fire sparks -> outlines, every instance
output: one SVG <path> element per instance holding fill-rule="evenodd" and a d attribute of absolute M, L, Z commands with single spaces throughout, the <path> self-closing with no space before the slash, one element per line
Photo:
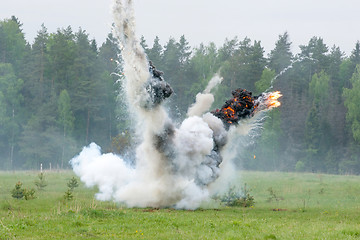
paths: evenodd
<path fill-rule="evenodd" d="M 282 104 L 277 100 L 283 95 L 279 92 L 281 91 L 275 91 L 277 92 L 272 92 L 268 95 L 266 99 L 268 109 L 269 108 L 279 107 Z"/>
<path fill-rule="evenodd" d="M 221 109 L 217 109 L 211 113 L 223 121 L 228 129 L 231 124 L 236 124 L 243 118 L 253 116 L 256 112 L 267 109 L 275 108 L 280 106 L 281 104 L 278 100 L 282 95 L 279 91 L 267 93 L 263 93 L 258 96 L 252 96 L 251 92 L 244 89 L 239 88 L 232 92 L 233 98 L 225 102 Z"/>

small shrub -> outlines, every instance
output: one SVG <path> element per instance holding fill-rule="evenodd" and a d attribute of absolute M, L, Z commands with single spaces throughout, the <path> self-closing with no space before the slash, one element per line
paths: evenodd
<path fill-rule="evenodd" d="M 33 189 L 24 189 L 24 196 L 25 200 L 29 200 L 37 198 L 35 196 L 35 189 L 31 188 Z"/>
<path fill-rule="evenodd" d="M 274 199 L 277 203 L 278 202 L 282 200 L 284 200 L 284 198 L 280 196 L 278 196 L 278 194 L 274 191 L 272 187 L 270 187 L 266 190 L 269 192 L 270 196 L 267 200 L 267 202 L 272 202 Z"/>
<path fill-rule="evenodd" d="M 226 206 L 233 206 L 250 207 L 254 206 L 255 202 L 254 198 L 250 193 L 251 190 L 247 188 L 246 182 L 241 190 L 241 193 L 238 192 L 240 191 L 236 191 L 235 187 L 230 187 L 229 191 L 225 194 L 222 196 L 218 197 L 222 203 L 223 202 Z"/>
<path fill-rule="evenodd" d="M 267 235 L 263 238 L 266 239 L 277 239 L 275 235 L 273 234 L 269 234 L 271 235 Z"/>
<path fill-rule="evenodd" d="M 75 188 L 79 186 L 78 180 L 74 177 L 72 177 L 68 182 L 67 184 L 68 188 L 69 189 L 65 192 L 64 197 L 65 200 L 72 200 L 74 198 L 73 191 Z"/>
<path fill-rule="evenodd" d="M 26 189 L 22 188 L 22 184 L 20 181 L 16 183 L 14 189 L 11 190 L 12 197 L 18 199 L 22 199 L 24 196 L 25 200 L 35 199 L 35 190 L 33 189 Z"/>
<path fill-rule="evenodd" d="M 72 190 L 68 189 L 65 193 L 64 195 L 64 199 L 69 201 L 73 199 L 74 198 Z"/>
<path fill-rule="evenodd" d="M 72 191 L 77 187 L 79 186 L 78 180 L 74 177 L 72 177 L 67 184 L 68 187 L 70 191 Z"/>
<path fill-rule="evenodd" d="M 22 184 L 20 181 L 16 183 L 14 189 L 11 190 L 11 196 L 14 198 L 18 199 L 22 199 L 24 196 L 24 189 L 22 188 Z"/>
<path fill-rule="evenodd" d="M 45 175 L 42 171 L 39 175 L 38 173 L 38 179 L 34 180 L 36 181 L 34 182 L 38 189 L 39 190 L 44 190 L 44 189 L 47 185 L 46 178 L 45 180 Z"/>
<path fill-rule="evenodd" d="M 305 166 L 304 162 L 299 160 L 299 162 L 298 160 L 295 166 L 295 170 L 298 172 L 303 172 L 305 170 Z"/>

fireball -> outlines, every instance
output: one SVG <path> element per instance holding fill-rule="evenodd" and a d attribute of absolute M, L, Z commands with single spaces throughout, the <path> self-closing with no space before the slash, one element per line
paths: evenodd
<path fill-rule="evenodd" d="M 276 107 L 278 107 L 282 104 L 277 100 L 283 95 L 279 92 L 281 91 L 274 91 L 276 92 L 271 92 L 267 98 L 266 100 L 267 102 L 267 107 L 270 109 Z"/>

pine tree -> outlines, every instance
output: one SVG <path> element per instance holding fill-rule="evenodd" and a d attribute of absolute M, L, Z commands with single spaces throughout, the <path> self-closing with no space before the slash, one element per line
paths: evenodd
<path fill-rule="evenodd" d="M 51 72 L 51 89 L 55 90 L 58 95 L 62 89 L 66 89 L 70 90 L 75 88 L 77 84 L 75 80 L 76 76 L 75 75 L 77 71 L 74 66 L 75 62 L 76 53 L 76 49 L 75 36 L 72 31 L 70 26 L 65 29 L 58 29 L 56 33 L 50 34 L 49 39 L 47 46 L 49 59 L 49 66 L 47 70 Z M 69 93 L 71 96 L 72 94 L 70 91 Z"/>
<path fill-rule="evenodd" d="M 0 139 L 3 139 L 5 148 L 4 151 L 8 155 L 2 156 L 9 160 L 8 166 L 12 169 L 14 160 L 14 154 L 15 148 L 17 144 L 17 140 L 20 134 L 21 127 L 22 121 L 21 117 L 23 97 L 21 93 L 23 82 L 21 79 L 17 79 L 14 72 L 11 64 L 5 64 L 1 63 L 0 66 L 0 83 L 1 103 L 3 107 L 0 122 L 3 136 Z"/>
<path fill-rule="evenodd" d="M 229 61 L 225 62 L 222 68 L 221 74 L 224 78 L 224 83 L 227 83 L 231 90 L 239 87 L 251 90 L 251 91 L 255 89 L 255 82 L 260 80 L 263 71 L 265 66 L 265 59 L 263 55 L 264 51 L 263 47 L 261 45 L 260 41 L 256 41 L 252 44 L 250 38 L 245 38 L 244 40 L 240 41 L 238 47 Z"/>
<path fill-rule="evenodd" d="M 58 121 L 61 127 L 62 127 L 63 137 L 62 147 L 61 162 L 61 168 L 63 168 L 63 164 L 65 155 L 65 149 L 68 144 L 69 144 L 66 140 L 67 137 L 71 135 L 74 125 L 75 118 L 74 117 L 71 108 L 71 104 L 70 97 L 67 91 L 68 90 L 62 90 L 59 97 L 58 102 Z"/>
<path fill-rule="evenodd" d="M 24 84 L 25 102 L 27 109 L 32 112 L 36 112 L 41 105 L 49 98 L 51 90 L 51 80 L 50 78 L 51 74 L 48 70 L 49 65 L 48 50 L 48 43 L 49 35 L 45 26 L 43 24 L 42 27 L 39 31 L 31 48 L 31 55 L 28 63 L 27 64 L 28 67 Z"/>
<path fill-rule="evenodd" d="M 0 23 L 1 26 L 0 35 L 2 41 L 0 43 L 0 62 L 12 64 L 13 68 L 16 73 L 20 72 L 22 67 L 22 60 L 25 54 L 26 42 L 24 35 L 21 28 L 22 25 L 16 17 L 12 15 L 11 19 L 6 19 Z"/>
<path fill-rule="evenodd" d="M 163 64 L 162 60 L 163 54 L 163 48 L 160 43 L 160 40 L 158 36 L 156 36 L 154 40 L 153 45 L 151 49 L 149 49 L 148 56 L 149 60 L 151 60 L 155 66 L 156 66 L 160 69 L 161 69 Z"/>
<path fill-rule="evenodd" d="M 149 49 L 145 39 L 143 35 L 140 37 L 140 44 L 143 48 L 146 54 L 150 53 L 149 52 Z"/>
<path fill-rule="evenodd" d="M 291 62 L 293 57 L 290 49 L 291 47 L 291 42 L 289 42 L 289 36 L 287 32 L 286 31 L 283 35 L 279 35 L 279 39 L 278 40 L 275 44 L 275 48 L 270 52 L 269 57 L 269 67 L 274 70 L 277 74 L 279 73 L 285 68 L 290 65 Z"/>
<path fill-rule="evenodd" d="M 179 61 L 182 67 L 184 67 L 187 62 L 188 64 L 189 59 L 191 55 L 191 46 L 190 46 L 188 41 L 186 40 L 184 35 L 183 34 L 180 38 L 179 42 L 177 44 L 178 49 L 179 53 Z"/>
<path fill-rule="evenodd" d="M 360 104 L 359 106 L 360 98 L 360 65 L 357 65 L 356 69 L 350 81 L 351 81 L 352 87 L 351 89 L 345 88 L 344 87 L 343 96 L 345 97 L 345 101 L 344 103 L 347 109 L 346 118 L 350 125 L 352 135 L 354 139 L 357 143 L 360 143 Z"/>
<path fill-rule="evenodd" d="M 357 66 L 355 65 L 360 64 L 360 41 L 357 41 L 357 42 L 354 49 L 353 49 L 351 54 L 350 59 L 354 66 Z"/>
<path fill-rule="evenodd" d="M 300 45 L 301 52 L 300 56 L 304 57 L 308 57 L 311 59 L 310 60 L 314 59 L 316 60 L 311 62 L 313 62 L 313 67 L 311 75 L 316 72 L 320 72 L 322 70 L 328 71 L 329 63 L 329 57 L 327 56 L 328 50 L 328 48 L 325 43 L 324 43 L 322 38 L 318 37 L 315 37 L 311 38 L 308 44 L 309 45 Z"/>
<path fill-rule="evenodd" d="M 239 42 L 238 38 L 236 36 L 234 39 L 230 40 L 226 39 L 224 44 L 223 45 L 219 50 L 219 61 L 222 62 L 228 61 L 235 53 L 238 48 Z"/>
<path fill-rule="evenodd" d="M 105 120 L 104 124 L 107 130 L 106 138 L 109 143 L 112 141 L 113 137 L 117 135 L 118 127 L 122 131 L 128 127 L 128 123 L 129 119 L 125 116 L 119 116 L 116 112 L 118 108 L 120 112 L 126 112 L 126 105 L 122 99 L 117 95 L 120 95 L 120 82 L 124 77 L 123 75 L 121 53 L 119 46 L 117 42 L 117 39 L 113 38 L 112 34 L 109 34 L 107 39 L 105 43 L 103 43 L 99 50 L 98 61 L 100 64 L 98 67 L 102 70 L 101 77 L 101 82 L 104 86 L 105 95 L 103 95 L 105 104 L 102 108 L 104 113 Z"/>

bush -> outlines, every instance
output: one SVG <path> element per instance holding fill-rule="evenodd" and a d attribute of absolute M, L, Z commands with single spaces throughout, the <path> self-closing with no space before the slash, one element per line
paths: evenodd
<path fill-rule="evenodd" d="M 70 191 L 71 191 L 75 190 L 73 189 L 79 186 L 78 180 L 74 177 L 72 177 L 67 184 L 68 187 Z"/>
<path fill-rule="evenodd" d="M 270 196 L 267 200 L 267 202 L 272 202 L 274 199 L 277 203 L 278 202 L 282 200 L 284 200 L 284 198 L 280 196 L 278 196 L 278 194 L 274 191 L 272 187 L 270 187 L 266 190 L 269 192 Z"/>
<path fill-rule="evenodd" d="M 68 188 L 69 189 L 65 192 L 64 197 L 65 200 L 72 200 L 74 198 L 73 194 L 73 190 L 77 187 L 79 186 L 78 180 L 74 177 L 72 177 L 68 182 L 67 184 Z"/>
<path fill-rule="evenodd" d="M 69 201 L 72 200 L 74 196 L 73 197 L 73 192 L 69 189 L 65 192 L 64 197 L 64 199 Z"/>
<path fill-rule="evenodd" d="M 230 187 L 229 191 L 225 194 L 223 196 L 217 197 L 222 202 L 227 206 L 233 206 L 250 207 L 254 206 L 255 203 L 254 198 L 250 193 L 251 190 L 247 188 L 247 184 L 245 183 L 243 188 L 241 189 L 241 193 L 238 192 L 240 191 L 236 191 L 235 187 Z"/>
<path fill-rule="evenodd" d="M 38 189 L 39 190 L 44 190 L 44 189 L 47 185 L 46 178 L 45 180 L 45 175 L 42 171 L 39 175 L 38 173 L 38 179 L 34 180 L 36 181 L 34 182 Z"/>
<path fill-rule="evenodd" d="M 298 172 L 303 172 L 305 170 L 305 166 L 304 162 L 299 160 L 299 162 L 298 160 L 295 166 L 295 170 Z"/>
<path fill-rule="evenodd" d="M 20 181 L 16 183 L 14 189 L 11 190 L 12 197 L 18 199 L 22 199 L 24 196 L 25 200 L 35 199 L 35 189 L 24 189 L 22 188 L 22 184 Z"/>
<path fill-rule="evenodd" d="M 25 200 L 35 199 L 36 198 L 35 195 L 35 189 L 31 188 L 33 189 L 24 189 L 24 196 Z"/>
<path fill-rule="evenodd" d="M 18 199 L 22 199 L 24 196 L 24 189 L 22 189 L 22 184 L 20 181 L 16 183 L 14 189 L 11 190 L 11 196 L 14 198 Z"/>

